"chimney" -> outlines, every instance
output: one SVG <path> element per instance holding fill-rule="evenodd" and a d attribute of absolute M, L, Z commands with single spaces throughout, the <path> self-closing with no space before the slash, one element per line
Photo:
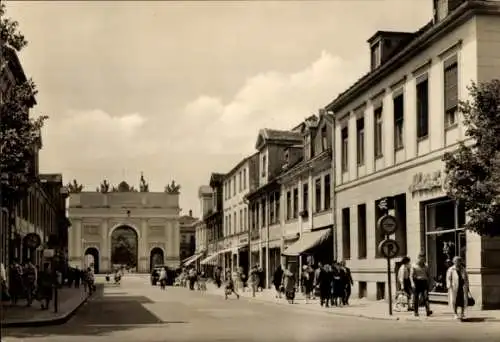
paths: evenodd
<path fill-rule="evenodd" d="M 189 210 L 189 217 L 192 217 L 192 210 Z"/>

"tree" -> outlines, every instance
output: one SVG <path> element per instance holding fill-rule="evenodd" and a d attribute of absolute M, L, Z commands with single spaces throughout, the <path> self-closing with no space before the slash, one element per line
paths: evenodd
<path fill-rule="evenodd" d="M 500 236 L 500 80 L 494 80 L 490 82 L 477 84 L 473 83 L 469 88 L 471 100 L 459 103 L 459 111 L 463 114 L 466 131 L 467 141 L 461 143 L 456 151 L 444 154 L 445 170 L 447 177 L 448 195 L 463 204 L 470 219 L 466 224 L 466 228 L 483 236 Z"/>
<path fill-rule="evenodd" d="M 1 94 L 0 109 L 0 161 L 2 204 L 11 209 L 27 190 L 36 180 L 35 164 L 34 159 L 41 142 L 41 129 L 48 116 L 41 116 L 34 119 L 29 117 L 29 111 L 35 103 L 36 89 L 33 81 L 26 78 L 17 58 L 17 53 L 28 44 L 18 29 L 18 22 L 5 16 L 5 6 L 2 2 L 0 6 L 0 20 L 1 66 L 0 75 L 9 72 L 17 75 L 15 81 L 7 85 L 7 89 Z M 2 77 L 2 82 L 7 79 Z"/>

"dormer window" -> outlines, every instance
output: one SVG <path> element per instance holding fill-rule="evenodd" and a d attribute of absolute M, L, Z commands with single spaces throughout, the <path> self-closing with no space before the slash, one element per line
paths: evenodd
<path fill-rule="evenodd" d="M 289 162 L 289 151 L 287 151 L 289 150 L 285 151 L 284 160 L 287 165 Z"/>
<path fill-rule="evenodd" d="M 304 156 L 306 160 L 310 159 L 311 157 L 311 138 L 309 133 L 305 136 L 304 151 Z"/>
<path fill-rule="evenodd" d="M 373 70 L 380 66 L 381 62 L 381 55 L 380 42 L 378 42 L 372 46 L 371 49 L 371 69 Z"/>
<path fill-rule="evenodd" d="M 266 167 L 267 169 L 266 160 L 266 155 L 263 155 L 262 158 L 262 174 L 261 172 L 262 177 L 265 177 L 266 175 Z"/>

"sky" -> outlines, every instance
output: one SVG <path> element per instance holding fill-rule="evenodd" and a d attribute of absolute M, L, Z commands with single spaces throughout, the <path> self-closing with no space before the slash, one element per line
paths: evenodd
<path fill-rule="evenodd" d="M 7 1 L 7 15 L 17 21 L 30 44 L 19 53 L 26 74 L 36 82 L 39 93 L 33 114 L 50 116 L 43 130 L 43 147 L 40 157 L 40 171 L 46 173 L 62 173 L 66 183 L 74 179 L 85 186 L 84 190 L 93 191 L 105 179 L 116 185 L 123 180 L 137 187 L 142 171 L 152 191 L 162 191 L 172 180 L 181 185 L 180 207 L 185 215 L 191 208 L 195 216 L 199 214 L 198 187 L 208 183 L 211 172 L 227 172 L 243 158 L 253 153 L 258 132 L 262 128 L 289 129 L 330 102 L 369 69 L 369 47 L 366 40 L 379 30 L 414 31 L 429 21 L 432 14 L 432 0 L 341 0 L 337 1 L 207 1 L 181 2 L 112 1 Z"/>

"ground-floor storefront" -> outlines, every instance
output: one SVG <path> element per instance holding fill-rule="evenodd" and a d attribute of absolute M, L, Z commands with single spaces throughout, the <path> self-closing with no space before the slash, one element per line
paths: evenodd
<path fill-rule="evenodd" d="M 445 273 L 453 256 L 462 256 L 466 262 L 469 275 L 471 292 L 480 306 L 487 308 L 500 306 L 500 262 L 494 251 L 500 249 L 500 241 L 482 237 L 463 229 L 466 218 L 464 206 L 447 197 L 443 188 L 444 182 L 443 164 L 440 156 L 426 158 L 404 168 L 390 170 L 378 175 L 337 187 L 337 221 L 339 225 L 337 232 L 338 249 L 340 257 L 346 261 L 351 270 L 354 280 L 353 295 L 375 299 L 387 299 L 387 272 L 386 261 L 379 252 L 377 247 L 384 237 L 375 225 L 386 209 L 397 218 L 399 223 L 398 231 L 390 237 L 399 244 L 399 253 L 391 262 L 391 270 L 395 269 L 396 263 L 404 256 L 408 256 L 414 261 L 420 252 L 426 255 L 432 278 L 431 298 L 435 300 L 447 301 Z M 395 290 L 395 281 L 390 286 Z"/>

